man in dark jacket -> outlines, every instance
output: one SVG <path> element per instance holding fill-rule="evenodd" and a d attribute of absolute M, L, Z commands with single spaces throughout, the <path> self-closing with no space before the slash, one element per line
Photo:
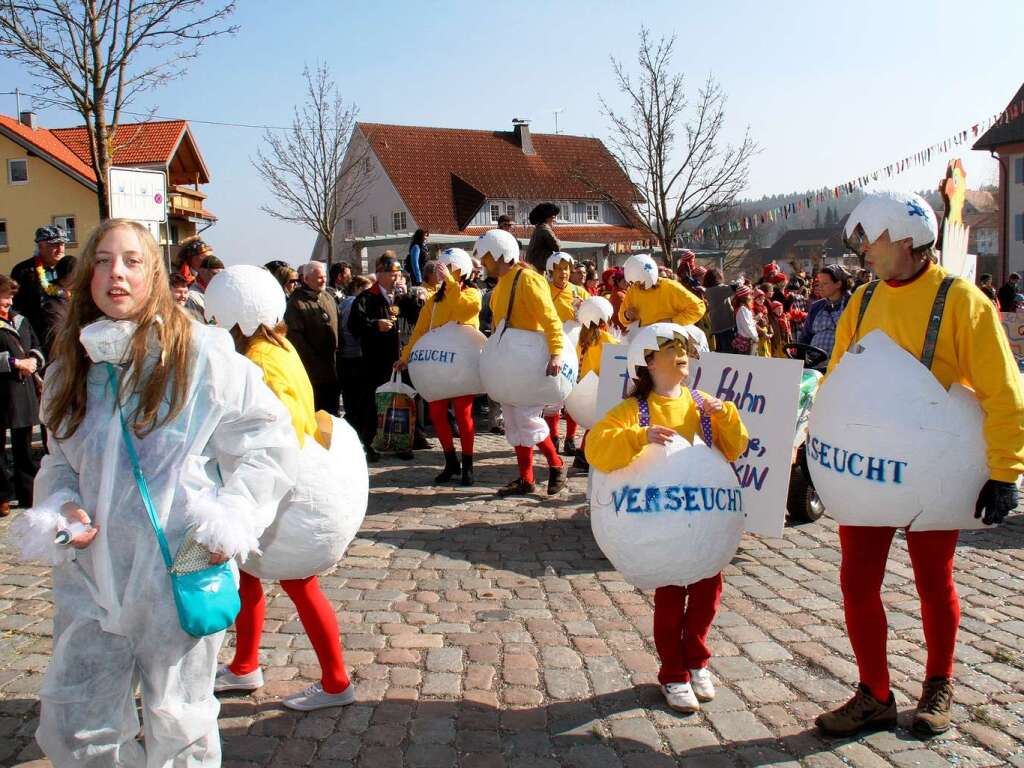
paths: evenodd
<path fill-rule="evenodd" d="M 57 264 L 65 255 L 65 245 L 68 241 L 66 234 L 62 228 L 55 226 L 42 226 L 35 231 L 36 252 L 33 256 L 17 264 L 10 274 L 20 287 L 14 301 L 14 309 L 28 320 L 34 330 L 38 333 L 42 326 L 42 303 L 44 295 L 57 295 L 59 290 L 55 283 L 57 278 L 56 269 Z"/>
<path fill-rule="evenodd" d="M 303 266 L 301 274 L 302 284 L 289 297 L 284 319 L 288 327 L 288 338 L 301 358 L 313 388 L 315 408 L 335 415 L 339 414 L 340 393 L 335 362 L 338 344 L 338 314 L 336 301 L 325 291 L 326 281 L 326 268 L 322 262 L 311 262 Z"/>
<path fill-rule="evenodd" d="M 998 298 L 1001 311 L 1005 313 L 1015 313 L 1017 304 L 1016 297 L 1019 292 L 1019 275 L 1011 272 L 1006 283 L 998 290 Z"/>

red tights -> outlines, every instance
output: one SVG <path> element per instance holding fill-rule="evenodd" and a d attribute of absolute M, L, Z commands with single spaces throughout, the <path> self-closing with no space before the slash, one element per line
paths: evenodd
<path fill-rule="evenodd" d="M 847 628 L 858 666 L 861 681 L 877 700 L 887 701 L 890 693 L 886 646 L 888 626 L 881 598 L 881 589 L 890 547 L 896 528 L 884 527 L 840 526 L 839 531 L 842 554 L 840 577 Z M 921 603 L 921 612 L 927 652 L 926 677 L 951 677 L 956 639 L 960 618 L 960 607 L 953 579 L 953 560 L 959 531 L 908 531 L 906 538 L 917 590 Z"/>
<path fill-rule="evenodd" d="M 474 424 L 472 414 L 474 396 L 470 395 L 447 400 L 439 400 L 428 403 L 429 413 L 434 429 L 443 449 L 447 453 L 454 452 L 454 441 L 447 414 L 449 404 L 451 404 L 454 412 L 455 420 L 459 430 L 460 442 L 463 454 L 472 456 L 474 449 Z"/>
<path fill-rule="evenodd" d="M 560 414 L 564 413 L 566 424 L 566 439 L 575 439 L 577 428 L 577 424 L 566 410 L 564 410 L 544 417 L 548 425 L 551 433 L 551 437 L 554 441 L 558 439 L 559 425 Z"/>
<path fill-rule="evenodd" d="M 653 631 L 656 648 L 661 660 L 661 666 L 658 677 L 660 684 L 690 682 L 690 670 L 706 667 L 712 653 L 707 645 L 707 637 L 719 606 L 723 583 L 721 573 L 687 586 L 666 586 L 655 589 Z"/>
<path fill-rule="evenodd" d="M 514 448 L 521 478 L 526 482 L 534 483 L 533 462 L 533 446 L 515 446 Z M 535 446 L 545 458 L 549 467 L 561 468 L 564 464 L 555 449 L 550 435 Z"/>
<path fill-rule="evenodd" d="M 300 620 L 313 646 L 321 667 L 323 688 L 328 693 L 341 693 L 351 684 L 345 668 L 338 625 L 332 606 L 321 591 L 317 578 L 313 576 L 305 579 L 283 580 L 279 583 L 297 608 Z M 260 579 L 241 571 L 239 589 L 241 600 L 241 609 L 236 619 L 236 654 L 229 667 L 232 673 L 243 676 L 259 668 L 258 653 L 265 614 L 265 599 Z"/>

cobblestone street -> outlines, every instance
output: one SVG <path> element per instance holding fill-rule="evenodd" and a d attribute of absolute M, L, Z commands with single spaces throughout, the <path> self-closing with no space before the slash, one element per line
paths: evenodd
<path fill-rule="evenodd" d="M 279 698 L 319 679 L 319 668 L 290 601 L 276 585 L 270 592 L 262 654 L 268 684 L 254 695 L 222 698 L 221 724 L 226 765 L 385 768 L 530 768 L 694 765 L 701 766 L 1024 766 L 1024 517 L 1018 514 L 1001 528 L 962 535 L 956 563 L 963 618 L 957 655 L 955 729 L 927 743 L 904 729 L 921 687 L 924 652 L 919 610 L 904 540 L 898 536 L 886 578 L 890 660 L 902 727 L 855 740 L 824 741 L 814 732 L 813 719 L 822 709 L 848 698 L 858 677 L 844 627 L 838 579 L 839 550 L 835 524 L 828 520 L 788 529 L 781 540 L 746 538 L 726 573 L 723 604 L 711 635 L 718 697 L 696 716 L 682 717 L 666 709 L 656 683 L 657 660 L 651 637 L 652 595 L 632 589 L 604 560 L 590 533 L 581 476 L 560 496 L 497 501 L 492 490 L 512 477 L 516 463 L 503 437 L 478 436 L 476 488 L 431 486 L 442 460 L 438 450 L 419 454 L 415 464 L 388 459 L 371 467 L 372 502 L 363 529 L 339 567 L 321 580 L 341 623 L 347 663 L 357 686 L 359 703 L 344 709 L 302 714 L 282 709 Z M 47 569 L 15 562 L 5 522 L 0 523 L 0 765 L 46 765 L 32 738 L 38 717 L 37 691 L 51 651 L 52 612 Z M 231 635 L 221 656 L 230 658 Z"/>

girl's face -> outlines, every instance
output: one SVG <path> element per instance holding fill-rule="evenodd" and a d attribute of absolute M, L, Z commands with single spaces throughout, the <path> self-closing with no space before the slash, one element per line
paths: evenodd
<path fill-rule="evenodd" d="M 139 314 L 150 297 L 150 277 L 142 244 L 133 228 L 117 227 L 107 232 L 97 245 L 90 287 L 92 298 L 98 309 L 109 318 L 116 320 L 132 319 Z"/>
<path fill-rule="evenodd" d="M 689 358 L 684 344 L 681 340 L 675 339 L 666 343 L 656 352 L 652 355 L 648 363 L 648 368 L 656 388 L 661 391 L 667 391 L 686 381 L 689 376 Z"/>
<path fill-rule="evenodd" d="M 8 314 L 13 304 L 14 293 L 8 293 L 0 296 L 0 313 Z"/>

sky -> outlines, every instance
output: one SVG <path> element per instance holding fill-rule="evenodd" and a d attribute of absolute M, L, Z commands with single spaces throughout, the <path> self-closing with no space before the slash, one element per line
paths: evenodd
<path fill-rule="evenodd" d="M 260 209 L 273 201 L 250 163 L 262 141 L 262 130 L 204 124 L 200 121 L 286 126 L 301 95 L 303 65 L 326 61 L 345 99 L 358 105 L 362 121 L 510 131 L 513 117 L 530 119 L 533 133 L 553 132 L 556 108 L 560 133 L 607 138 L 608 126 L 599 98 L 620 106 L 610 56 L 634 72 L 639 29 L 677 36 L 674 70 L 683 73 L 693 90 L 711 73 L 728 95 L 726 134 L 736 142 L 747 128 L 762 150 L 752 162 L 747 197 L 833 186 L 886 165 L 1001 111 L 1020 87 L 1024 70 L 1024 3 L 1019 0 L 936 0 L 831 2 L 804 0 L 695 2 L 651 0 L 630 4 L 601 0 L 486 5 L 458 0 L 357 2 L 240 0 L 233 22 L 241 27 L 235 36 L 212 40 L 184 76 L 138 99 L 134 108 L 164 117 L 188 119 L 212 175 L 207 205 L 220 219 L 204 236 L 227 263 L 308 260 L 316 235 L 308 229 L 272 219 Z M 933 188 L 944 173 L 947 157 L 936 157 L 929 166 L 896 177 L 888 184 L 907 189 Z M 969 147 L 962 150 L 971 187 L 996 181 L 996 162 Z M 0 91 L 38 88 L 22 66 L 0 58 Z M 39 122 L 49 128 L 76 124 L 75 114 L 39 108 Z M 0 96 L 0 112 L 14 115 L 14 97 Z"/>

